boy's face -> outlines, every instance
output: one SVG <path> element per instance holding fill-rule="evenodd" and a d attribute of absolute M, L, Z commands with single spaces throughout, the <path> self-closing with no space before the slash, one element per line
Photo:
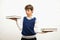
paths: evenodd
<path fill-rule="evenodd" d="M 30 16 L 28 15 L 32 15 L 33 11 L 30 9 L 26 9 L 28 10 L 25 10 L 27 15 Z"/>

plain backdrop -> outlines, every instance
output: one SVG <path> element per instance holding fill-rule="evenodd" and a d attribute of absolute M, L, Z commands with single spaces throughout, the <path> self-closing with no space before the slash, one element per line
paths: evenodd
<path fill-rule="evenodd" d="M 34 12 L 33 15 L 37 18 L 38 22 L 38 26 L 41 28 L 57 28 L 58 29 L 57 32 L 48 33 L 44 34 L 38 34 L 36 35 L 38 40 L 60 40 L 60 0 L 0 0 L 0 40 L 20 40 L 21 38 L 21 31 L 19 31 L 15 22 L 15 21 L 8 19 L 6 19 L 6 16 L 17 15 L 17 16 L 21 16 L 22 19 L 25 15 L 26 16 L 24 8 L 27 4 L 32 4 L 34 8 Z M 19 23 L 18 21 L 19 25 L 21 25 L 21 21 L 23 21 L 19 19 L 20 22 Z"/>

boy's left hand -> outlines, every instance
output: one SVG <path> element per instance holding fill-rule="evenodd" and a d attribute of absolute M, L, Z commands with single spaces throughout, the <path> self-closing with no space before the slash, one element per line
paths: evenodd
<path fill-rule="evenodd" d="M 47 32 L 38 32 L 36 33 L 42 34 L 49 33 Z"/>

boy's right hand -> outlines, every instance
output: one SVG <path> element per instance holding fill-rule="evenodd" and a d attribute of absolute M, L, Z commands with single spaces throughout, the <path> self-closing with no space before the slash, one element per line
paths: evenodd
<path fill-rule="evenodd" d="M 17 18 L 8 18 L 15 21 L 17 21 Z"/>

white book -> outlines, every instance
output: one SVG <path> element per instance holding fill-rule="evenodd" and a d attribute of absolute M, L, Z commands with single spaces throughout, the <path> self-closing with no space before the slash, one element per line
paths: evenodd
<path fill-rule="evenodd" d="M 6 16 L 7 19 L 14 18 L 20 19 L 22 17 L 20 16 L 12 15 L 14 16 Z"/>
<path fill-rule="evenodd" d="M 57 28 L 42 28 L 41 30 L 44 32 L 50 32 L 57 31 Z"/>

